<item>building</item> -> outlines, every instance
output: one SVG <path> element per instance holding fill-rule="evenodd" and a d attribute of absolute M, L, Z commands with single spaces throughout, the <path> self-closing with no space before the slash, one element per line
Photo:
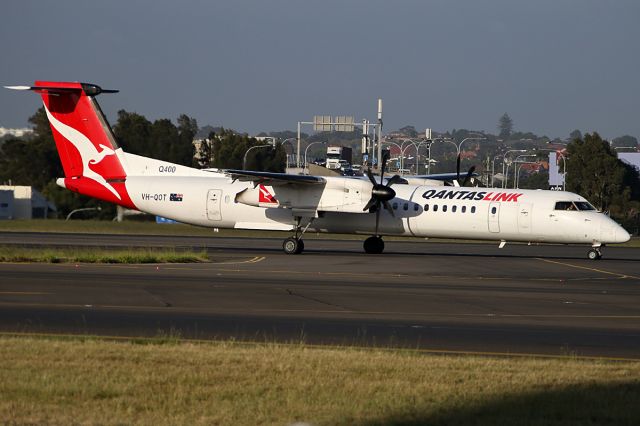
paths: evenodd
<path fill-rule="evenodd" d="M 9 190 L 0 190 L 0 220 L 13 219 L 14 201 L 14 195 L 13 191 Z"/>
<path fill-rule="evenodd" d="M 0 127 L 0 137 L 8 136 L 17 137 L 22 137 L 29 134 L 33 133 L 33 130 L 29 128 L 16 128 L 16 129 Z"/>
<path fill-rule="evenodd" d="M 640 173 L 640 152 L 617 152 L 618 158 L 622 161 L 628 164 L 634 166 Z"/>
<path fill-rule="evenodd" d="M 29 186 L 22 186 L 0 185 L 0 219 L 45 219 L 57 211 L 55 205 L 47 200 L 41 193 Z"/>

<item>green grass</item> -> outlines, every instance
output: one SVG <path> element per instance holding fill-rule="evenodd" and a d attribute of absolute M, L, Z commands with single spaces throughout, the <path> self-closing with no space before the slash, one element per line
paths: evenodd
<path fill-rule="evenodd" d="M 410 351 L 345 348 L 319 348 L 302 345 L 244 344 L 230 342 L 192 343 L 173 340 L 167 343 L 104 340 L 96 338 L 41 338 L 0 336 L 0 419 L 7 424 L 197 424 L 244 425 L 267 424 L 285 425 L 298 421 L 319 425 L 466 425 L 470 424 L 539 425 L 640 424 L 640 362 L 592 360 L 428 355 Z"/>
<path fill-rule="evenodd" d="M 206 251 L 197 252 L 191 251 L 177 251 L 173 249 L 119 249 L 109 250 L 97 248 L 40 248 L 0 247 L 0 262 L 20 263 L 25 262 L 64 263 L 74 262 L 85 263 L 119 263 L 130 264 L 153 263 L 192 263 L 209 261 Z"/>
<path fill-rule="evenodd" d="M 211 237 L 281 238 L 292 236 L 290 232 L 247 230 L 219 229 L 217 233 L 211 228 L 198 227 L 184 224 L 157 224 L 153 222 L 125 221 L 120 223 L 108 221 L 88 220 L 67 221 L 53 219 L 45 220 L 38 219 L 34 220 L 8 220 L 0 221 L 0 232 L 42 232 L 65 233 L 116 234 L 141 235 L 171 235 Z M 340 234 L 323 234 L 310 232 L 305 235 L 305 239 L 315 239 L 365 240 L 366 235 Z M 431 238 L 427 242 L 486 243 L 496 244 L 496 241 L 459 240 Z M 409 237 L 384 237 L 388 241 L 425 241 L 425 238 Z M 640 247 L 640 238 L 636 237 L 624 244 L 617 244 L 614 246 L 633 247 Z"/>

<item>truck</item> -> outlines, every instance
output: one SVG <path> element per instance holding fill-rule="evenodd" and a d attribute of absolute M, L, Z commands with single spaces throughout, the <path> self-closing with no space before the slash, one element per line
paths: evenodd
<path fill-rule="evenodd" d="M 327 152 L 326 167 L 330 169 L 337 170 L 343 168 L 346 164 L 350 166 L 352 162 L 352 147 L 336 146 L 327 146 Z"/>

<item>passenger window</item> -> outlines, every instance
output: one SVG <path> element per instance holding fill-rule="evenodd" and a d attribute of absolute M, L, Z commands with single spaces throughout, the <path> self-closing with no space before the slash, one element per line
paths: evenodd
<path fill-rule="evenodd" d="M 393 210 L 397 210 L 398 208 L 398 203 L 396 202 L 394 202 L 392 206 L 393 208 Z"/>
<path fill-rule="evenodd" d="M 447 205 L 444 205 L 442 209 L 444 213 L 445 212 L 447 211 Z"/>
<path fill-rule="evenodd" d="M 433 206 L 433 211 L 436 212 L 438 211 L 438 206 L 437 204 Z"/>
<path fill-rule="evenodd" d="M 424 205 L 424 210 L 425 212 L 429 211 L 429 205 L 427 204 Z"/>
<path fill-rule="evenodd" d="M 452 206 L 452 212 L 454 212 L 455 213 L 457 209 L 457 206 L 453 205 L 455 206 Z"/>
<path fill-rule="evenodd" d="M 404 203 L 403 208 L 404 211 L 408 211 L 408 203 Z"/>
<path fill-rule="evenodd" d="M 497 210 L 497 209 L 496 207 L 492 207 L 491 212 L 491 214 L 495 215 Z"/>
<path fill-rule="evenodd" d="M 476 207 L 474 206 L 472 206 L 470 211 L 471 213 L 475 213 L 476 211 Z"/>
<path fill-rule="evenodd" d="M 464 213 L 466 212 L 466 206 L 462 206 L 461 208 L 461 212 Z"/>
<path fill-rule="evenodd" d="M 414 211 L 417 211 L 415 212 L 419 211 L 419 206 L 418 204 L 414 204 Z"/>

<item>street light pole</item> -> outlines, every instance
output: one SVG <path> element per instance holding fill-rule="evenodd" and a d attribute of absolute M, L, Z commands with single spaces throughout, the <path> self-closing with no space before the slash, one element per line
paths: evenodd
<path fill-rule="evenodd" d="M 517 171 L 518 164 L 518 160 L 519 158 L 532 157 L 537 157 L 537 155 L 533 154 L 521 154 L 514 159 L 513 163 L 516 163 L 514 175 Z M 515 176 L 514 179 L 514 184 L 513 188 L 515 189 L 517 184 L 517 176 Z M 505 181 L 506 181 L 508 176 L 508 172 L 509 166 L 507 166 L 507 177 L 505 177 Z"/>
<path fill-rule="evenodd" d="M 519 152 L 524 153 L 522 152 L 527 152 L 527 150 L 507 150 L 502 156 L 503 160 L 502 171 L 503 177 L 502 188 L 506 188 L 508 187 L 507 183 L 508 171 L 508 165 L 505 173 L 505 165 L 507 161 L 507 155 L 512 152 Z"/>
<path fill-rule="evenodd" d="M 315 144 L 323 144 L 326 142 L 322 141 L 316 141 L 311 143 L 305 148 L 304 157 L 304 174 L 308 174 L 307 157 L 307 152 L 310 147 Z"/>
<path fill-rule="evenodd" d="M 262 145 L 258 145 L 248 148 L 245 153 L 243 159 L 243 170 L 246 170 L 246 163 L 247 155 L 251 150 L 264 147 L 271 147 L 271 145 L 269 144 L 266 144 Z"/>
<path fill-rule="evenodd" d="M 296 140 L 295 136 L 291 138 L 287 138 L 280 143 L 284 146 L 287 142 L 291 147 L 291 151 L 292 151 L 291 155 L 293 158 L 293 156 L 295 152 L 295 148 L 292 142 L 290 142 Z M 289 167 L 289 154 L 286 153 L 286 149 L 285 147 L 285 152 L 287 160 L 285 161 L 287 162 L 286 167 Z"/>
<path fill-rule="evenodd" d="M 85 211 L 100 211 L 102 210 L 101 207 L 90 207 L 88 208 L 81 208 L 73 210 L 68 214 L 65 220 L 68 221 L 71 217 L 74 214 L 78 212 Z"/>

